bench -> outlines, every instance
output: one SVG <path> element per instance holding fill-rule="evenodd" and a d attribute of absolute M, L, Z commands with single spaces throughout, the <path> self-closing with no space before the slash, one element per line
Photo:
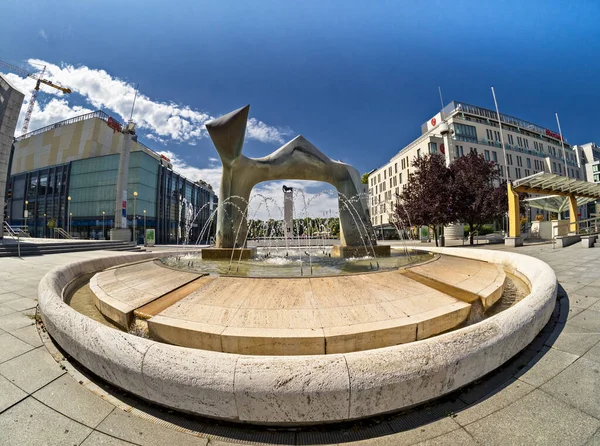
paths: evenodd
<path fill-rule="evenodd" d="M 562 248 L 573 245 L 581 240 L 581 235 L 572 234 L 571 235 L 557 236 L 555 238 L 556 247 Z"/>
<path fill-rule="evenodd" d="M 581 243 L 584 248 L 590 248 L 594 247 L 594 245 L 597 239 L 598 235 L 584 235 L 586 236 L 581 236 Z"/>

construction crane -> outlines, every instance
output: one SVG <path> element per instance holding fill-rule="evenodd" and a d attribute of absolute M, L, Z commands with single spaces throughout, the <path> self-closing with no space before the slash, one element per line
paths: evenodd
<path fill-rule="evenodd" d="M 5 67 L 24 76 L 36 80 L 36 84 L 28 104 L 28 108 L 25 117 L 21 133 L 23 134 L 27 133 L 28 127 L 40 87 L 41 84 L 43 84 L 57 89 L 66 94 L 71 93 L 71 89 L 57 85 L 46 79 L 42 79 L 45 73 L 46 67 L 45 65 L 40 73 L 32 74 L 21 68 L 6 62 L 0 60 L 0 67 Z"/>

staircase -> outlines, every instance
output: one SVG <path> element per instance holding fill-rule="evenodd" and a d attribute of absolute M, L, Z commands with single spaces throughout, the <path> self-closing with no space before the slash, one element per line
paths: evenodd
<path fill-rule="evenodd" d="M 139 252 L 146 251 L 141 247 L 137 246 L 134 242 L 112 241 L 71 241 L 43 243 L 36 243 L 32 241 L 36 239 L 29 238 L 24 241 L 21 238 L 20 247 L 21 256 L 25 256 L 77 252 L 100 250 Z M 5 237 L 0 243 L 0 257 L 7 257 L 18 256 L 18 244 L 17 240 Z"/>

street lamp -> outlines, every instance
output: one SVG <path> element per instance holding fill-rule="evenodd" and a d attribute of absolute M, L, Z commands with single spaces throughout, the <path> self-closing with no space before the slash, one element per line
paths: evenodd
<path fill-rule="evenodd" d="M 69 213 L 69 235 L 71 235 L 71 230 L 70 232 L 71 227 L 72 217 L 72 213 Z"/>
<path fill-rule="evenodd" d="M 135 191 L 133 192 L 134 200 L 134 206 L 133 225 L 133 240 L 137 246 L 136 229 L 136 204 L 138 193 L 139 192 Z"/>
<path fill-rule="evenodd" d="M 146 211 L 144 208 L 143 212 L 144 216 L 144 246 L 146 246 Z"/>
<path fill-rule="evenodd" d="M 43 231 L 43 237 L 45 237 L 46 233 L 46 213 L 44 213 L 43 216 L 44 216 Z"/>
<path fill-rule="evenodd" d="M 68 224 L 68 232 L 70 236 L 71 234 L 71 230 L 70 232 L 71 226 L 71 220 L 70 216 L 72 215 L 70 212 L 70 208 L 71 196 L 69 196 L 67 197 L 68 203 Z"/>
<path fill-rule="evenodd" d="M 102 224 L 102 238 L 104 241 L 105 237 L 105 211 L 102 211 L 102 217 L 103 215 Z"/>
<path fill-rule="evenodd" d="M 25 210 L 24 215 L 25 221 L 26 231 L 29 232 L 27 218 L 28 220 L 28 203 L 29 203 L 26 199 L 25 204 Z"/>

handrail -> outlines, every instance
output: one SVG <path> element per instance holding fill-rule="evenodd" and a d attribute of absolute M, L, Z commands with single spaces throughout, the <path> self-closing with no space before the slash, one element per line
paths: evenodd
<path fill-rule="evenodd" d="M 63 237 L 67 239 L 73 239 L 73 237 L 66 231 L 62 228 L 58 227 L 56 228 L 54 228 L 54 232 Z"/>
<path fill-rule="evenodd" d="M 8 222 L 4 221 L 3 227 L 4 229 L 10 236 L 15 237 L 17 236 L 17 234 Z"/>

